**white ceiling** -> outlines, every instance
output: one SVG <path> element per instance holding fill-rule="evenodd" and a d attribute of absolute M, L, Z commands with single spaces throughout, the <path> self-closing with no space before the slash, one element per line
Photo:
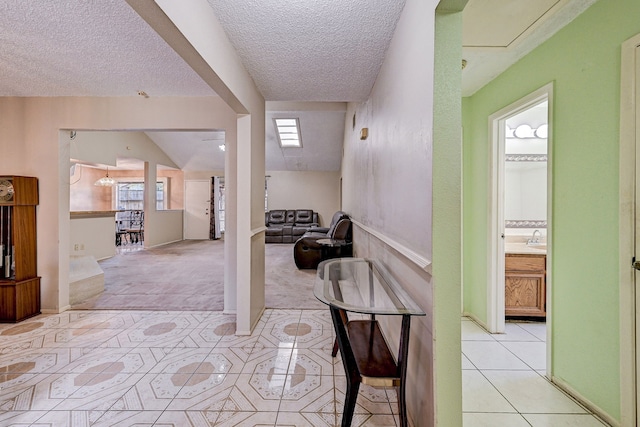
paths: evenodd
<path fill-rule="evenodd" d="M 0 96 L 135 96 L 141 90 L 152 96 L 216 96 L 211 88 L 122 0 L 0 0 Z M 246 0 L 242 1 L 208 0 L 249 72 L 267 101 L 361 101 L 368 97 L 405 1 L 371 0 L 326 0 L 320 1 Z M 470 0 L 463 14 L 463 56 L 468 63 L 462 75 L 463 95 L 470 95 L 574 18 L 596 0 Z M 345 117 L 338 109 L 323 109 L 312 103 L 307 108 L 300 102 L 295 110 L 267 109 L 266 170 L 339 170 Z M 219 169 L 223 162 L 217 141 L 222 137 L 219 132 L 147 132 L 149 136 L 181 167 L 187 170 Z M 283 150 L 275 142 L 271 118 L 284 113 L 300 117 L 304 148 Z"/>

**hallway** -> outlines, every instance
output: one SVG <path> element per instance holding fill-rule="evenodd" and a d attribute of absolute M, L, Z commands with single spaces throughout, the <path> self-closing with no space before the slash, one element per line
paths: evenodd
<path fill-rule="evenodd" d="M 553 385 L 544 377 L 546 366 L 546 327 L 544 323 L 515 322 L 506 324 L 506 333 L 491 335 L 468 318 L 462 317 L 463 417 L 464 427 L 601 427 L 606 426 L 587 410 Z"/>

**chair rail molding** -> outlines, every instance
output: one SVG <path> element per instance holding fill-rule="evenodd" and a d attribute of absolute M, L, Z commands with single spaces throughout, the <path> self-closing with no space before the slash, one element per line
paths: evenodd
<path fill-rule="evenodd" d="M 432 261 L 419 254 L 413 250 L 381 233 L 351 218 L 352 223 L 369 234 L 375 237 L 403 255 L 429 274 L 432 274 Z"/>

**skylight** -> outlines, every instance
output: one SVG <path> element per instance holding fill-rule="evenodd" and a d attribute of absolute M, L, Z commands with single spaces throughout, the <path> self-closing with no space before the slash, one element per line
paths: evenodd
<path fill-rule="evenodd" d="M 301 136 L 298 118 L 291 118 L 285 119 L 279 118 L 273 120 L 276 128 L 279 142 L 282 148 L 297 147 L 302 147 Z"/>

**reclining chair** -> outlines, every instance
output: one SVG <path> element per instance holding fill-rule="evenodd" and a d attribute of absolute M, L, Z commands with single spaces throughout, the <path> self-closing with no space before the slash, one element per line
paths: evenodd
<path fill-rule="evenodd" d="M 298 239 L 294 246 L 294 259 L 298 269 L 315 269 L 320 262 L 324 260 L 323 251 L 323 246 L 316 242 L 321 239 L 329 239 L 346 241 L 345 245 L 338 248 L 340 257 L 347 257 L 352 255 L 351 237 L 351 221 L 349 216 L 340 210 L 334 214 L 329 227 L 316 227 L 307 232 Z"/>

